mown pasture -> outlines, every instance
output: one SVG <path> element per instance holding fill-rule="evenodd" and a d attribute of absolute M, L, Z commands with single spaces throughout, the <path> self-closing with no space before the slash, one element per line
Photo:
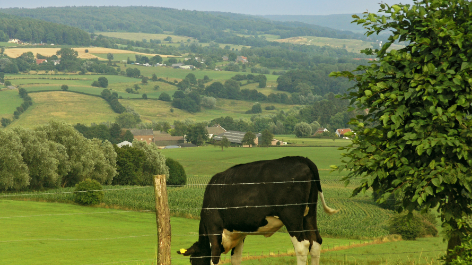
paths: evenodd
<path fill-rule="evenodd" d="M 13 113 L 16 109 L 18 107 L 23 103 L 23 100 L 19 97 L 18 92 L 18 90 L 0 90 L 0 119 L 2 118 L 6 118 L 10 119 L 13 117 Z"/>
<path fill-rule="evenodd" d="M 94 97 L 89 103 L 85 98 L 89 95 L 99 96 L 104 89 L 91 86 L 92 82 L 98 80 L 100 76 L 105 76 L 108 80 L 110 90 L 117 93 L 121 97 L 120 102 L 125 106 L 131 106 L 140 114 L 145 122 L 158 121 L 169 121 L 190 119 L 197 121 L 208 121 L 223 116 L 230 116 L 234 118 L 249 118 L 253 115 L 244 113 L 251 108 L 254 102 L 237 100 L 217 99 L 217 104 L 215 108 L 211 109 L 202 108 L 201 112 L 193 114 L 177 109 L 172 109 L 171 103 L 157 100 L 160 94 L 165 92 L 171 95 L 178 90 L 176 86 L 163 82 L 153 81 L 143 84 L 140 79 L 117 75 L 95 75 L 49 74 L 20 74 L 10 75 L 5 76 L 13 85 L 21 87 L 27 90 L 33 99 L 33 106 L 20 116 L 20 120 L 13 122 L 14 126 L 23 126 L 32 127 L 43 124 L 51 119 L 57 119 L 74 124 L 77 122 L 85 124 L 113 121 L 116 116 L 109 107 L 106 101 Z M 0 99 L 9 103 L 0 105 L 0 117 L 11 118 L 16 107 L 20 106 L 22 102 L 18 95 L 18 90 L 2 90 L 5 96 Z M 273 103 L 262 103 L 263 114 L 275 114 L 281 110 L 287 111 L 297 106 Z M 256 84 L 250 84 L 241 88 L 256 89 L 264 94 L 277 93 L 275 86 L 259 89 Z M 131 94 L 126 92 L 127 87 L 132 89 L 135 85 L 139 86 L 138 94 Z M 212 71 L 226 78 L 232 77 L 235 73 L 222 72 Z M 173 73 L 179 73 L 187 70 L 164 68 Z M 60 99 L 50 95 L 58 92 L 63 93 Z M 61 85 L 68 85 L 68 92 L 62 92 Z M 275 106 L 276 110 L 265 110 L 265 106 Z M 143 94 L 147 94 L 148 100 L 141 99 Z M 140 67 L 144 68 L 163 69 L 163 68 Z M 82 112 L 89 115 L 82 117 Z M 103 109 L 104 113 L 96 112 Z M 80 96 L 80 101 L 75 99 Z M 199 73 L 199 70 L 191 72 Z M 79 96 L 75 92 L 83 94 Z M 178 79 L 167 79 L 173 81 Z M 41 116 L 35 117 L 38 113 Z M 37 103 L 35 97 L 39 99 Z M 82 109 L 88 109 L 83 112 Z"/>
<path fill-rule="evenodd" d="M 68 264 L 106 264 L 110 263 L 129 264 L 155 264 L 156 256 L 156 221 L 154 212 L 142 212 L 79 206 L 68 204 L 4 200 L 0 200 L 0 205 L 2 209 L 0 213 L 0 253 L 4 264 L 49 264 L 53 263 Z M 173 264 L 188 264 L 190 260 L 176 254 L 177 250 L 190 247 L 197 239 L 198 227 L 198 220 L 171 217 L 172 236 L 171 255 Z M 244 255 L 258 256 L 270 253 L 282 253 L 293 252 L 292 244 L 287 234 L 283 233 L 276 233 L 272 237 L 252 236 L 245 241 L 245 248 Z M 342 246 L 369 241 L 363 240 L 324 238 L 332 247 L 337 246 Z M 292 257 L 288 259 L 293 263 L 296 258 Z M 222 255 L 224 259 L 229 259 L 229 255 Z"/>
<path fill-rule="evenodd" d="M 68 92 L 55 91 L 53 92 L 31 93 L 29 94 L 33 100 L 33 105 L 21 115 L 19 119 L 14 121 L 11 126 L 18 127 L 33 128 L 47 123 L 53 119 L 66 122 L 70 124 L 83 123 L 87 124 L 104 122 L 105 121 L 113 121 L 118 114 L 114 113 L 106 101 L 102 98 Z"/>

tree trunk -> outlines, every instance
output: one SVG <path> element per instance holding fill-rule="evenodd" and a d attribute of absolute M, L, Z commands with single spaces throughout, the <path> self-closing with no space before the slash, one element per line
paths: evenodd
<path fill-rule="evenodd" d="M 450 252 L 457 246 L 459 246 L 461 245 L 461 241 L 460 232 L 458 231 L 454 231 L 451 236 L 448 242 L 447 251 L 448 259 L 447 257 L 446 264 L 447 264 L 453 260 L 457 256 L 450 256 Z"/>

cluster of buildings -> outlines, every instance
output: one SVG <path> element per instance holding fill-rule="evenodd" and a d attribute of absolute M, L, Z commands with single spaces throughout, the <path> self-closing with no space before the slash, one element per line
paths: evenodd
<path fill-rule="evenodd" d="M 185 136 L 173 136 L 167 133 L 168 132 L 155 131 L 151 129 L 131 129 L 130 131 L 133 135 L 135 140 L 144 141 L 148 144 L 152 143 L 160 148 L 167 149 L 185 147 L 197 147 L 190 143 L 186 143 Z M 214 139 L 216 141 L 221 141 L 225 137 L 233 144 L 243 147 L 250 147 L 252 146 L 242 144 L 242 141 L 246 132 L 236 131 L 229 131 L 218 125 L 211 127 L 207 127 L 208 135 L 210 139 Z M 286 145 L 287 143 L 273 138 L 271 144 L 275 146 L 279 141 L 279 145 Z M 258 145 L 261 134 L 256 134 L 255 145 Z M 117 145 L 120 147 L 124 145 L 130 145 L 132 144 L 126 141 Z"/>

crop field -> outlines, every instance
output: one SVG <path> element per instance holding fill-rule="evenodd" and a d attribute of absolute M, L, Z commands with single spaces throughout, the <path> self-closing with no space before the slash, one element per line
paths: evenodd
<path fill-rule="evenodd" d="M 197 79 L 202 79 L 206 75 L 211 79 L 218 81 L 223 82 L 238 74 L 247 74 L 251 72 L 239 72 L 225 71 L 203 70 L 196 70 L 176 69 L 169 67 L 149 67 L 137 65 L 128 65 L 127 67 L 135 68 L 139 69 L 142 75 L 151 77 L 153 73 L 159 77 L 163 78 L 184 79 L 189 73 L 193 73 Z M 270 74 L 266 75 L 268 82 L 271 81 L 275 82 L 279 76 Z"/>
<path fill-rule="evenodd" d="M 109 37 L 125 39 L 135 41 L 142 41 L 145 39 L 148 43 L 151 39 L 154 40 L 161 40 L 162 45 L 167 45 L 176 46 L 180 45 L 180 42 L 183 42 L 187 44 L 195 42 L 199 45 L 206 46 L 210 45 L 207 43 L 198 43 L 198 40 L 192 37 L 174 35 L 171 33 L 156 34 L 142 33 L 120 32 L 100 32 L 96 33 L 101 35 Z M 227 45 L 230 46 L 230 49 L 236 49 L 240 50 L 243 46 L 249 48 L 250 46 L 239 45 L 227 44 L 219 44 L 222 49 Z M 172 38 L 172 43 L 163 40 L 169 36 Z"/>
<path fill-rule="evenodd" d="M 147 54 L 143 53 L 124 50 L 107 48 L 97 47 L 89 47 L 85 48 L 83 47 L 81 48 L 72 48 L 78 52 L 78 58 L 87 59 L 91 59 L 96 58 L 103 59 L 96 56 L 93 54 L 106 54 L 110 53 L 115 54 L 128 54 L 132 53 L 153 56 L 157 54 Z M 17 58 L 22 54 L 26 52 L 32 52 L 36 56 L 38 53 L 44 56 L 49 56 L 56 55 L 56 52 L 60 50 L 60 48 L 7 48 L 4 53 L 12 58 Z M 162 57 L 168 57 L 168 55 L 159 55 Z M 88 52 L 84 52 L 87 48 Z"/>
<path fill-rule="evenodd" d="M 33 100 L 33 105 L 18 118 L 11 126 L 20 126 L 30 128 L 47 123 L 52 119 L 66 122 L 70 124 L 82 123 L 86 124 L 95 123 L 99 123 L 105 121 L 112 121 L 117 114 L 112 111 L 110 107 L 102 98 L 78 94 L 75 93 L 54 91 L 55 92 L 31 93 L 29 94 Z"/>
<path fill-rule="evenodd" d="M 352 142 L 349 140 L 339 138 L 335 138 L 335 140 L 330 139 L 312 138 L 298 138 L 294 135 L 292 134 L 290 135 L 277 135 L 276 138 L 281 140 L 281 141 L 289 143 L 292 146 L 314 146 L 321 147 L 319 146 L 329 147 L 329 146 L 333 147 L 334 146 L 336 147 L 345 146 Z"/>

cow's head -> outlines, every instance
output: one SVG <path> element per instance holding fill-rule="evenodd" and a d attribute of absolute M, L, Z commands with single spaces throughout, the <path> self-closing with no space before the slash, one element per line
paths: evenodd
<path fill-rule="evenodd" d="M 199 241 L 198 241 L 192 245 L 189 249 L 182 249 L 176 252 L 179 254 L 181 254 L 185 256 L 190 256 L 190 263 L 193 265 L 210 265 L 211 263 L 211 249 L 209 244 L 203 244 Z"/>

